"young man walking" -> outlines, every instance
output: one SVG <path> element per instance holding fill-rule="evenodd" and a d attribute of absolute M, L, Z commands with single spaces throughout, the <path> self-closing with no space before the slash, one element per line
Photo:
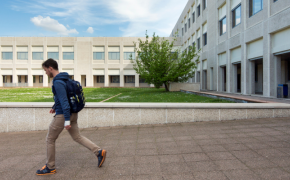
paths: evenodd
<path fill-rule="evenodd" d="M 43 62 L 42 66 L 49 78 L 53 78 L 53 88 L 55 92 L 54 99 L 55 103 L 53 107 L 50 111 L 50 113 L 56 113 L 49 127 L 48 133 L 46 138 L 47 148 L 47 158 L 46 165 L 42 167 L 42 169 L 36 171 L 36 175 L 47 175 L 56 173 L 55 164 L 55 142 L 61 132 L 65 128 L 69 133 L 73 139 L 75 141 L 92 151 L 98 159 L 98 167 L 101 167 L 105 160 L 106 156 L 106 150 L 103 150 L 95 144 L 86 138 L 80 135 L 80 134 L 77 122 L 78 117 L 78 113 L 70 113 L 70 107 L 68 97 L 67 99 L 66 83 L 65 81 L 69 80 L 69 76 L 67 72 L 59 73 L 58 66 L 57 62 L 53 59 L 49 59 Z"/>

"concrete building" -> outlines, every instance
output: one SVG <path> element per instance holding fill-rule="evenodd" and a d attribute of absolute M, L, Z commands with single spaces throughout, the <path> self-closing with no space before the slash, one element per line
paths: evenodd
<path fill-rule="evenodd" d="M 0 87 L 20 86 L 39 87 L 50 87 L 52 80 L 48 78 L 41 66 L 42 62 L 48 58 L 52 58 L 58 61 L 60 72 L 68 72 L 71 77 L 81 83 L 85 87 L 148 87 L 153 86 L 144 82 L 134 70 L 133 65 L 129 59 L 131 53 L 135 57 L 134 48 L 134 42 L 137 43 L 139 38 L 124 37 L 36 37 L 0 37 Z M 180 46 L 181 42 L 177 41 L 175 46 Z M 144 37 L 139 39 L 145 40 Z M 174 38 L 166 38 L 170 40 Z"/>
<path fill-rule="evenodd" d="M 195 45 L 197 49 L 201 48 L 200 55 L 200 63 L 195 77 L 188 82 L 201 82 L 201 89 L 217 91 L 221 91 L 229 93 L 236 93 L 256 95 L 261 95 L 267 97 L 277 97 L 277 88 L 278 84 L 290 83 L 290 0 L 189 0 L 172 31 L 170 37 L 174 36 L 176 32 L 181 39 L 183 51 L 191 45 Z"/>

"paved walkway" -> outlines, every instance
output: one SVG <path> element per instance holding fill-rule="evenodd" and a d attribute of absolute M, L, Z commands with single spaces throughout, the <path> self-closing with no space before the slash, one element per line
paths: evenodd
<path fill-rule="evenodd" d="M 36 176 L 35 171 L 43 166 L 46 158 L 45 141 L 46 131 L 11 133 L 0 133 L 0 179 L 24 179 L 29 180 L 38 179 L 116 179 L 120 180 L 142 179 L 146 180 L 153 179 L 160 180 L 175 179 L 179 180 L 202 179 L 218 180 L 229 179 L 245 180 L 264 179 L 290 179 L 290 123 L 289 118 L 278 118 L 274 119 L 245 120 L 214 122 L 202 122 L 160 125 L 147 125 L 124 127 L 83 129 L 81 133 L 108 151 L 108 156 L 102 169 L 97 168 L 97 160 L 90 151 L 72 141 L 65 129 L 57 141 L 57 174 L 48 176 Z"/>
<path fill-rule="evenodd" d="M 203 90 L 199 92 L 194 91 L 192 92 L 200 93 L 204 93 L 212 95 L 221 96 L 226 97 L 239 99 L 248 101 L 252 101 L 262 103 L 285 103 L 290 104 L 290 99 L 288 98 L 282 98 L 268 97 L 264 97 L 261 95 L 246 95 L 230 93 L 223 92 L 211 91 L 207 91 Z"/>

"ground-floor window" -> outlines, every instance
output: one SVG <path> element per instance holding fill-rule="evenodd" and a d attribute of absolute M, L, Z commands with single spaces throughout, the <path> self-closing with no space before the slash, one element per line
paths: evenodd
<path fill-rule="evenodd" d="M 125 76 L 125 83 L 135 83 L 135 76 Z"/>
<path fill-rule="evenodd" d="M 139 78 L 139 83 L 147 83 L 144 81 L 146 80 L 140 77 Z"/>
<path fill-rule="evenodd" d="M 110 76 L 110 83 L 120 83 L 120 77 L 118 76 Z"/>
<path fill-rule="evenodd" d="M 104 83 L 104 76 L 97 76 L 96 79 L 96 83 Z"/>

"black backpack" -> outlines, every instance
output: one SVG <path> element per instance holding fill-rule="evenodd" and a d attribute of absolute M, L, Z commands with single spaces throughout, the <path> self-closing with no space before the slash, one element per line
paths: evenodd
<path fill-rule="evenodd" d="M 81 111 L 84 108 L 85 104 L 85 99 L 83 91 L 81 84 L 77 81 L 70 79 L 67 80 L 63 82 L 67 83 L 66 84 L 67 90 L 66 88 L 67 94 L 67 96 L 70 107 L 70 112 L 73 113 L 77 113 Z M 53 92 L 55 95 L 55 91 L 53 86 Z"/>

